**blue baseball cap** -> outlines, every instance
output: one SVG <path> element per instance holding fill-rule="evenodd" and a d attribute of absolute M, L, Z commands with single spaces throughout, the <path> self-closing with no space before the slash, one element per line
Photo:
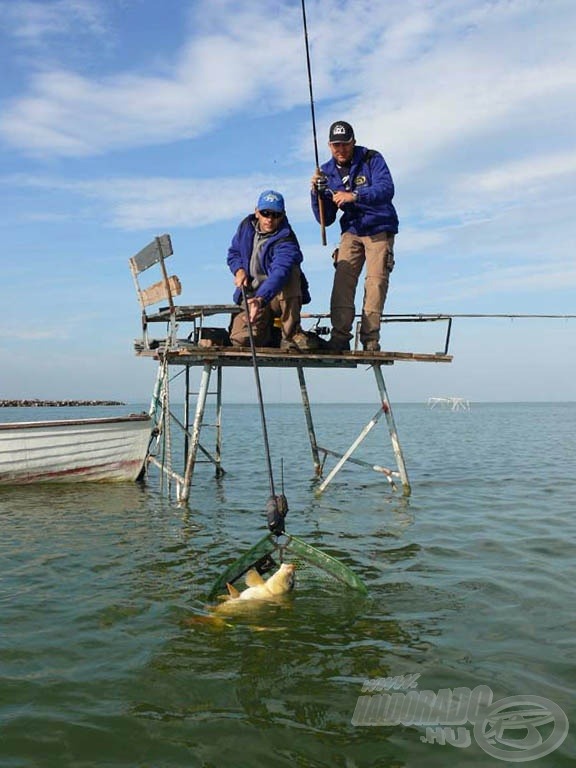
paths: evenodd
<path fill-rule="evenodd" d="M 259 210 L 269 210 L 282 213 L 285 211 L 284 200 L 283 196 L 279 193 L 273 190 L 267 190 L 262 192 L 258 199 L 257 208 Z"/>

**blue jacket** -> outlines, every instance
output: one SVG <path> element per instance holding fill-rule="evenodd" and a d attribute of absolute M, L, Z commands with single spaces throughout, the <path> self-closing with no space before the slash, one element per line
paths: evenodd
<path fill-rule="evenodd" d="M 282 289 L 288 278 L 293 267 L 302 263 L 303 257 L 297 238 L 285 216 L 278 230 L 265 241 L 260 252 L 260 260 L 267 277 L 256 289 L 253 295 L 262 298 L 265 304 L 269 303 Z M 228 252 L 227 261 L 230 270 L 234 274 L 242 267 L 251 278 L 250 269 L 250 260 L 253 248 L 256 217 L 252 213 L 241 222 L 234 236 Z M 302 272 L 302 304 L 310 303 L 307 280 Z M 240 288 L 234 292 L 234 302 L 238 304 L 242 303 L 242 293 Z"/>
<path fill-rule="evenodd" d="M 350 182 L 347 186 L 343 185 L 334 157 L 320 167 L 328 181 L 328 189 L 323 192 L 324 210 L 324 222 L 327 227 L 334 222 L 339 209 L 332 200 L 332 191 L 355 191 L 358 195 L 356 202 L 343 205 L 340 223 L 342 232 L 350 232 L 360 236 L 377 234 L 384 231 L 396 234 L 398 230 L 398 217 L 392 202 L 394 194 L 394 183 L 386 162 L 379 152 L 360 146 L 355 146 L 350 169 Z M 311 195 L 312 208 L 317 221 L 320 222 L 318 203 L 318 195 L 313 191 Z"/>

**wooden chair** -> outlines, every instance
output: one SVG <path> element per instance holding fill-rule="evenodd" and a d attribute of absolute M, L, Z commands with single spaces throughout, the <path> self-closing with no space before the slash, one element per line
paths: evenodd
<path fill-rule="evenodd" d="M 175 275 L 169 276 L 166 269 L 165 261 L 173 252 L 170 235 L 164 234 L 156 238 L 129 260 L 130 267 L 134 280 L 139 302 L 142 309 L 143 344 L 146 349 L 150 349 L 150 341 L 148 337 L 148 320 L 147 307 L 167 300 L 169 311 L 169 328 L 166 342 L 169 348 L 175 344 L 177 330 L 174 297 L 179 296 L 182 290 L 179 278 Z M 140 286 L 140 275 L 147 270 L 155 265 L 159 266 L 161 279 L 145 288 Z"/>

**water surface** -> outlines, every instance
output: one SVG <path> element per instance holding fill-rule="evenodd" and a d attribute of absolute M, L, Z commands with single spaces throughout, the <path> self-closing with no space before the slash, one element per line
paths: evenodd
<path fill-rule="evenodd" d="M 266 408 L 275 477 L 279 484 L 281 456 L 289 505 L 288 530 L 347 563 L 369 587 L 365 599 L 332 583 L 316 589 L 300 583 L 288 604 L 235 620 L 223 628 L 189 621 L 206 613 L 207 594 L 222 568 L 262 537 L 268 486 L 258 412 L 255 406 L 229 405 L 224 408 L 224 477 L 216 480 L 209 464 L 197 467 L 189 506 L 182 507 L 162 493 L 155 473 L 146 484 L 22 487 L 0 489 L 0 679 L 0 767 L 44 766 L 265 767 L 270 766 L 492 766 L 504 763 L 488 756 L 474 741 L 465 749 L 421 742 L 425 729 L 413 726 L 359 727 L 350 723 L 364 680 L 417 673 L 419 690 L 490 685 L 495 698 L 534 694 L 555 701 L 574 721 L 576 685 L 574 599 L 575 568 L 576 404 L 473 404 L 469 412 L 454 412 L 417 405 L 395 405 L 395 416 L 413 489 L 407 500 L 377 474 L 350 464 L 318 498 L 302 408 L 283 404 Z M 313 408 L 319 444 L 344 452 L 377 407 L 321 405 Z M 357 452 L 359 458 L 394 467 L 384 418 Z M 529 765 L 571 767 L 576 757 L 575 739 L 571 732 L 559 749 Z M 3 409 L 2 420 L 31 418 L 23 409 Z M 80 414 L 77 409 L 50 409 L 49 418 Z M 110 415 L 119 409 L 94 407 L 82 415 Z M 214 438 L 208 428 L 201 437 L 209 449 Z"/>

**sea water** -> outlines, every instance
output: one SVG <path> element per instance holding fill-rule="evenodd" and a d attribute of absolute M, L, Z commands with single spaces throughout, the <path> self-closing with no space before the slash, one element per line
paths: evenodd
<path fill-rule="evenodd" d="M 412 489 L 410 498 L 392 489 L 382 475 L 348 463 L 319 497 L 302 408 L 291 404 L 265 406 L 274 476 L 288 497 L 287 530 L 351 566 L 369 589 L 366 597 L 330 582 L 317 588 L 300 583 L 288 603 L 222 622 L 208 622 L 207 594 L 224 567 L 249 548 L 265 533 L 265 507 L 269 489 L 259 412 L 255 405 L 223 406 L 223 478 L 215 478 L 212 464 L 197 465 L 189 505 L 179 505 L 153 470 L 145 484 L 16 487 L 0 488 L 0 764 L 3 768 L 46 767 L 263 768 L 279 766 L 407 767 L 494 766 L 506 763 L 490 754 L 489 727 L 478 738 L 468 721 L 461 732 L 463 745 L 451 744 L 446 724 L 433 732 L 418 724 L 358 724 L 355 711 L 366 690 L 379 685 L 381 694 L 488 688 L 495 703 L 510 697 L 521 703 L 541 697 L 566 714 L 572 730 L 553 751 L 530 762 L 539 728 L 492 734 L 492 744 L 536 766 L 573 766 L 576 754 L 575 556 L 576 404 L 472 404 L 468 412 L 399 403 L 394 414 Z M 368 405 L 320 405 L 312 408 L 319 444 L 343 453 L 379 408 Z M 123 408 L 2 410 L 0 420 L 108 415 L 146 409 L 145 404 Z M 384 417 L 354 455 L 369 462 L 396 468 Z M 215 434 L 206 426 L 201 441 L 211 451 Z M 504 745 L 505 735 L 528 740 L 519 748 Z M 548 739 L 554 723 L 539 727 L 540 741 Z M 336 460 L 327 458 L 325 475 Z"/>

